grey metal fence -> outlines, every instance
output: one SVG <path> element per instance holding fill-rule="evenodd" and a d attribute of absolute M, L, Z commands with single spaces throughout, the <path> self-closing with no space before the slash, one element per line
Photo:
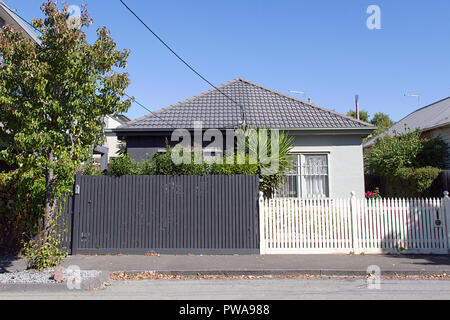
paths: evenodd
<path fill-rule="evenodd" d="M 66 195 L 59 203 L 60 209 L 57 226 L 58 226 L 58 233 L 60 236 L 61 243 L 61 247 L 66 247 L 71 255 L 72 251 L 72 233 L 73 211 L 73 199 L 74 199 L 72 195 Z"/>
<path fill-rule="evenodd" d="M 63 216 L 67 217 L 72 211 L 72 224 L 65 229 L 73 231 L 66 234 L 62 240 L 71 238 L 71 254 L 144 254 L 148 252 L 179 254 L 250 254 L 259 253 L 258 177 L 241 175 L 227 176 L 126 176 L 120 177 L 98 176 L 85 176 L 77 175 L 74 198 L 66 202 L 66 209 Z"/>

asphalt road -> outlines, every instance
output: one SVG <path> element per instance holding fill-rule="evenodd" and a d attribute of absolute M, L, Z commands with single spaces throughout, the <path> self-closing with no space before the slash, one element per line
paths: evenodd
<path fill-rule="evenodd" d="M 112 281 L 110 286 L 103 290 L 93 291 L 72 291 L 58 292 L 44 291 L 12 292 L 0 292 L 0 299 L 87 299 L 91 300 L 114 299 L 179 300 L 183 299 L 204 300 L 253 300 L 316 299 L 386 299 L 390 300 L 401 299 L 450 299 L 450 280 L 381 280 L 380 289 L 368 289 L 367 279 L 266 279 L 244 280 L 218 279 L 215 280 L 148 280 Z"/>

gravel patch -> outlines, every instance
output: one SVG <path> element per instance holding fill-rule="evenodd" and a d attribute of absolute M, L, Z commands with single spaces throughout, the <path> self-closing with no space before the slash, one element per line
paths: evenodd
<path fill-rule="evenodd" d="M 0 284 L 58 284 L 53 278 L 54 269 L 50 268 L 42 271 L 38 271 L 30 270 L 7 273 L 0 273 Z M 81 271 L 79 275 L 82 281 L 95 279 L 103 273 L 101 271 L 93 270 L 89 271 Z M 63 270 L 64 281 L 66 281 L 72 277 L 77 276 L 74 272 L 66 269 Z"/>

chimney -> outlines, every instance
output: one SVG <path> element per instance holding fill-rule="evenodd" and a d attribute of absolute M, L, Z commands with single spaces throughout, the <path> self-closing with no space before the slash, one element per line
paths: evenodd
<path fill-rule="evenodd" d="M 359 103 L 359 95 L 356 95 L 355 98 L 356 110 L 356 114 L 357 120 L 360 120 L 360 116 Z"/>

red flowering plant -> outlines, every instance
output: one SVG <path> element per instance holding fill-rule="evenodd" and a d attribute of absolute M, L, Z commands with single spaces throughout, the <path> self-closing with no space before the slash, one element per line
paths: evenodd
<path fill-rule="evenodd" d="M 365 198 L 368 199 L 377 199 L 381 198 L 380 191 L 379 193 L 379 188 L 376 188 L 374 192 L 372 192 L 370 191 L 365 194 Z"/>

